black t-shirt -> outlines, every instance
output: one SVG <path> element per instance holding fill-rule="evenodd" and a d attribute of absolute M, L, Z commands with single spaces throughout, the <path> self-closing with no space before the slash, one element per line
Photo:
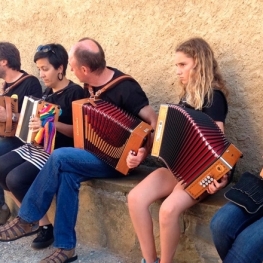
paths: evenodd
<path fill-rule="evenodd" d="M 17 85 L 12 88 L 11 89 L 10 91 L 5 94 L 5 96 L 9 96 L 10 97 L 15 94 L 18 96 L 18 110 L 20 113 L 22 105 L 24 97 L 25 96 L 33 96 L 37 98 L 40 98 L 42 94 L 42 88 L 38 79 L 34 76 L 30 76 Z M 4 89 L 5 90 L 9 87 L 15 83 L 16 82 L 10 83 L 5 82 Z M 19 79 L 29 74 L 21 70 L 20 72 L 24 73 L 23 74 Z"/>
<path fill-rule="evenodd" d="M 142 89 L 140 85 L 134 80 L 123 80 L 123 81 L 101 94 L 99 98 L 106 101 L 116 105 L 117 106 L 134 115 L 137 116 L 141 109 L 149 104 L 148 98 L 147 98 L 145 93 Z M 125 74 L 115 68 L 107 67 L 115 72 L 111 81 L 120 76 Z M 95 93 L 108 83 L 104 85 L 99 87 L 94 87 L 94 93 Z M 84 89 L 85 97 L 90 97 L 88 89 Z"/>
<path fill-rule="evenodd" d="M 59 122 L 67 124 L 72 125 L 73 122 L 72 117 L 72 101 L 82 99 L 84 98 L 84 92 L 83 88 L 76 84 L 71 81 L 70 81 L 69 85 L 62 90 L 59 91 L 54 93 L 53 92 L 51 88 L 47 88 L 44 92 L 42 98 L 46 101 L 60 106 L 62 111 L 62 112 L 58 119 Z M 73 142 L 73 138 L 68 137 L 65 135 L 57 131 L 56 135 L 55 144 L 55 148 L 66 147 L 73 147 L 74 143 Z"/>
<path fill-rule="evenodd" d="M 213 100 L 211 104 L 212 105 L 206 106 L 207 102 L 207 99 L 205 99 L 203 109 L 202 107 L 202 112 L 206 113 L 208 115 L 216 122 L 221 122 L 225 123 L 225 121 L 228 111 L 228 105 L 225 96 L 222 91 L 218 90 L 214 90 L 213 93 Z M 182 99 L 179 103 L 180 105 L 184 105 L 187 107 L 192 108 L 192 107 L 183 102 L 183 100 Z"/>

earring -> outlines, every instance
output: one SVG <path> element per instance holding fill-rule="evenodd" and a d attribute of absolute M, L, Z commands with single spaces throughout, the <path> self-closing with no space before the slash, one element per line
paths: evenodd
<path fill-rule="evenodd" d="M 64 80 L 63 79 L 63 75 L 60 71 L 60 74 L 59 72 L 57 76 L 60 81 Z"/>

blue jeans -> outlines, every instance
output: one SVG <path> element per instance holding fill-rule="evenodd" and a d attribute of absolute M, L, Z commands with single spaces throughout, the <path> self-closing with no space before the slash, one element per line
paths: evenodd
<path fill-rule="evenodd" d="M 56 210 L 54 228 L 54 235 L 55 239 L 54 246 L 60 248 L 71 249 L 76 246 L 76 239 L 75 226 L 77 217 L 79 200 L 78 199 L 79 190 L 81 182 L 94 178 L 105 178 L 121 176 L 117 171 L 87 151 L 75 148 L 59 148 L 52 153 L 47 162 L 37 176 L 24 198 L 19 212 L 19 216 L 28 222 L 32 222 L 40 220 L 45 215 L 49 208 L 53 198 L 56 194 Z"/>
<path fill-rule="evenodd" d="M 212 219 L 210 226 L 214 243 L 223 263 L 262 263 L 263 259 L 263 208 L 259 210 L 256 214 L 250 214 L 246 212 L 246 210 L 230 202 L 225 205 L 216 213 Z"/>
<path fill-rule="evenodd" d="M 19 139 L 15 137 L 0 137 L 0 156 L 1 156 L 9 152 L 14 149 L 15 149 L 23 145 L 23 142 Z M 4 191 L 2 187 L 0 187 L 0 207 L 3 206 L 5 202 Z"/>

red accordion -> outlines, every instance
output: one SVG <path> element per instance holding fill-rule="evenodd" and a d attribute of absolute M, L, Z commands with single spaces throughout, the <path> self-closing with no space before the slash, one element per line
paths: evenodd
<path fill-rule="evenodd" d="M 74 147 L 84 149 L 90 152 L 110 165 L 120 172 L 125 175 L 129 172 L 126 161 L 129 151 L 137 151 L 143 144 L 152 130 L 152 127 L 148 124 L 135 117 L 112 104 L 102 100 L 86 99 L 76 101 L 72 101 L 73 117 Z"/>
<path fill-rule="evenodd" d="M 202 193 L 206 191 L 208 185 L 214 180 L 218 180 L 231 169 L 243 154 L 232 144 L 228 142 L 223 133 L 215 122 L 206 114 L 202 112 L 172 104 L 162 104 L 160 108 L 156 131 L 152 151 L 152 155 L 160 158 L 174 175 L 178 180 L 182 180 L 185 184 L 185 190 L 195 199 L 199 197 Z"/>
<path fill-rule="evenodd" d="M 14 137 L 15 135 L 17 124 L 16 122 L 12 122 L 12 114 L 14 113 L 18 113 L 18 100 L 17 98 L 13 98 L 6 96 L 0 96 L 0 106 L 4 107 L 6 110 L 6 122 L 0 122 L 0 136 L 9 137 Z"/>

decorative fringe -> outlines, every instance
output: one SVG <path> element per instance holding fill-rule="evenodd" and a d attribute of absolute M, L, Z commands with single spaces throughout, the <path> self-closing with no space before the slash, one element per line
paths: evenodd
<path fill-rule="evenodd" d="M 38 144 L 43 144 L 44 149 L 47 153 L 51 154 L 54 149 L 55 145 L 56 130 L 54 122 L 55 111 L 55 107 L 54 105 L 46 104 L 40 112 L 40 119 L 42 123 L 42 126 L 35 137 L 35 142 Z"/>

